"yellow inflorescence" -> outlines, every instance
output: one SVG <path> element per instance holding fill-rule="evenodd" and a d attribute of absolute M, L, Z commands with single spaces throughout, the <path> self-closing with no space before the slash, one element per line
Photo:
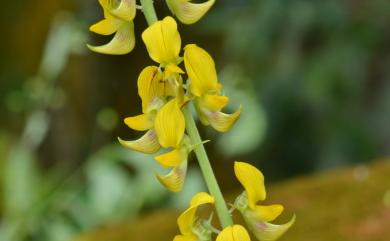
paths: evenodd
<path fill-rule="evenodd" d="M 138 140 L 123 140 L 119 138 L 119 142 L 125 147 L 143 153 L 154 154 L 161 150 L 163 151 L 154 158 L 162 166 L 171 170 L 165 175 L 156 174 L 158 180 L 169 190 L 173 192 L 178 192 L 182 190 L 187 170 L 187 161 L 189 153 L 203 143 L 192 143 L 186 131 L 186 120 L 183 113 L 183 108 L 191 102 L 195 105 L 198 117 L 205 126 L 209 125 L 219 132 L 226 132 L 232 127 L 239 117 L 241 112 L 241 107 L 235 112 L 231 114 L 222 113 L 222 109 L 228 104 L 229 98 L 221 94 L 222 86 L 218 79 L 214 61 L 208 52 L 195 44 L 187 44 L 182 52 L 181 39 L 175 19 L 169 16 L 153 23 L 141 34 L 150 58 L 159 65 L 145 67 L 141 72 L 138 78 L 138 93 L 142 102 L 142 114 L 124 119 L 125 124 L 133 130 L 145 132 Z M 294 222 L 295 216 L 287 224 L 277 225 L 269 223 L 279 216 L 283 210 L 283 206 L 279 205 L 264 206 L 256 204 L 266 198 L 263 174 L 253 166 L 242 162 L 236 162 L 234 166 L 236 177 L 246 190 L 236 198 L 234 206 L 242 215 L 248 227 L 259 241 L 272 241 L 280 237 Z M 133 26 L 133 22 L 136 12 L 136 0 L 98 0 L 104 11 L 104 19 L 90 27 L 91 31 L 105 35 L 115 34 L 113 38 L 108 44 L 100 46 L 88 46 L 92 51 L 108 54 L 125 54 L 132 50 L 135 42 Z M 209 241 L 213 239 L 213 233 L 218 233 L 215 241 L 249 241 L 250 237 L 246 229 L 240 225 L 228 225 L 220 232 L 212 227 L 211 220 L 203 220 L 197 216 L 197 210 L 200 206 L 217 204 L 218 199 L 205 192 L 195 194 L 190 203 L 189 208 L 182 213 L 178 219 L 178 224 L 181 234 L 175 237 L 173 241 Z M 200 3 L 191 3 L 191 0 L 167 0 L 168 7 L 181 22 L 188 24 L 198 21 L 210 8 L 216 0 L 211 0 Z"/>

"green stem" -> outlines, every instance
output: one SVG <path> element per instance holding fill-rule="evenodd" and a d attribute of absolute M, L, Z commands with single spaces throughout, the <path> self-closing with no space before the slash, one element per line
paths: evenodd
<path fill-rule="evenodd" d="M 218 184 L 214 174 L 209 160 L 203 144 L 201 144 L 196 147 L 194 151 L 196 155 L 204 178 L 209 191 L 215 199 L 215 204 L 216 210 L 222 226 L 225 227 L 229 226 L 233 224 L 233 222 Z M 186 129 L 190 138 L 192 143 L 203 143 L 199 133 L 195 122 L 190 109 L 189 105 L 185 106 L 183 109 L 183 111 L 186 123 Z"/>
<path fill-rule="evenodd" d="M 140 0 L 142 6 L 142 10 L 145 17 L 147 21 L 148 25 L 151 25 L 158 20 L 153 4 L 153 0 Z"/>
<path fill-rule="evenodd" d="M 195 147 L 194 151 L 197 157 L 199 164 L 201 170 L 210 194 L 214 197 L 217 214 L 221 223 L 222 227 L 226 227 L 232 225 L 233 223 L 230 213 L 227 207 L 221 191 L 218 184 L 214 174 L 209 160 L 196 125 L 188 105 L 182 109 L 185 117 L 186 125 L 186 129 L 191 140 L 192 144 L 199 144 Z M 156 14 L 153 4 L 153 0 L 141 0 L 142 9 L 149 26 L 158 20 Z"/>

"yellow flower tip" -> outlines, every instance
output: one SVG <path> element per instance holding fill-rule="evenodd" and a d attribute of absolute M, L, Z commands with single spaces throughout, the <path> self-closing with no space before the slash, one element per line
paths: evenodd
<path fill-rule="evenodd" d="M 89 30 L 92 32 L 103 35 L 110 35 L 116 32 L 121 25 L 122 23 L 121 21 L 114 19 L 104 19 L 90 26 Z"/>
<path fill-rule="evenodd" d="M 207 109 L 203 108 L 203 117 L 205 117 L 207 121 L 206 122 L 203 118 L 203 123 L 207 125 L 208 124 L 209 124 L 216 130 L 220 132 L 226 132 L 231 129 L 236 122 L 240 116 L 242 108 L 241 105 L 238 110 L 235 112 L 231 114 L 227 114 L 220 111 L 211 111 Z"/>
<path fill-rule="evenodd" d="M 246 218 L 246 221 L 248 225 L 252 231 L 255 237 L 259 240 L 269 241 L 273 241 L 278 239 L 292 226 L 295 221 L 296 217 L 295 218 L 295 214 L 290 221 L 284 224 L 280 225 L 273 224 L 259 220 L 250 219 Z"/>
<path fill-rule="evenodd" d="M 219 233 L 216 239 L 216 241 L 249 241 L 251 240 L 249 235 L 247 231 L 243 226 L 239 225 L 233 225 L 225 228 Z"/>
<path fill-rule="evenodd" d="M 163 65 L 167 65 L 171 63 L 177 64 L 179 58 L 179 54 L 181 46 L 181 39 L 179 33 L 177 29 L 177 23 L 173 18 L 168 16 L 161 20 L 156 22 L 147 28 L 142 34 L 142 38 L 145 44 L 147 49 L 150 56 L 154 61 Z"/>
<path fill-rule="evenodd" d="M 120 144 L 126 148 L 140 152 L 147 154 L 152 154 L 157 152 L 160 148 L 156 134 L 154 130 L 149 130 L 140 138 L 136 140 L 130 141 L 122 140 L 122 139 L 118 137 L 118 142 L 119 140 Z"/>
<path fill-rule="evenodd" d="M 161 108 L 158 112 L 155 119 L 155 124 L 154 124 L 158 139 L 161 145 L 166 148 L 171 147 L 178 147 L 184 135 L 185 127 L 185 123 L 184 116 L 176 99 L 172 99 Z"/>
<path fill-rule="evenodd" d="M 87 45 L 88 48 L 93 51 L 98 53 L 116 55 L 122 55 L 131 52 L 135 45 L 134 28 L 133 22 L 128 22 L 130 23 L 125 23 L 120 26 L 114 36 L 112 40 L 108 43 L 104 45 L 98 46 Z"/>
<path fill-rule="evenodd" d="M 188 44 L 184 49 L 184 62 L 187 73 L 190 80 L 190 90 L 193 95 L 200 97 L 204 94 L 208 93 L 211 91 L 219 91 L 219 85 L 216 71 L 214 62 L 211 56 L 203 49 L 194 44 Z"/>
<path fill-rule="evenodd" d="M 167 167 L 175 167 L 180 165 L 184 162 L 187 161 L 187 157 L 188 153 L 185 148 L 178 148 L 180 149 L 175 149 L 171 151 L 160 155 L 155 157 L 155 160 L 159 162 L 162 166 Z"/>
<path fill-rule="evenodd" d="M 172 13 L 177 16 L 177 17 L 182 23 L 187 24 L 192 24 L 196 22 L 204 16 L 211 7 L 214 4 L 215 0 L 209 0 L 205 2 L 201 3 L 191 3 L 191 0 L 166 0 L 167 4 Z"/>
<path fill-rule="evenodd" d="M 212 196 L 205 192 L 200 192 L 196 194 L 195 194 L 191 200 L 190 203 L 189 208 L 184 211 L 178 218 L 177 222 L 181 233 L 186 236 L 192 234 L 192 227 L 195 221 L 195 215 L 198 207 L 202 205 L 209 204 L 213 204 L 215 200 Z"/>
<path fill-rule="evenodd" d="M 206 94 L 202 99 L 202 104 L 200 105 L 205 106 L 203 107 L 212 111 L 218 111 L 220 110 L 228 104 L 229 100 L 229 99 L 227 96 L 213 95 Z"/>
<path fill-rule="evenodd" d="M 168 189 L 169 191 L 174 192 L 180 192 L 182 189 L 185 180 L 187 169 L 187 162 L 182 162 L 180 166 L 175 167 L 166 175 L 155 174 L 160 183 Z"/>
<path fill-rule="evenodd" d="M 262 173 L 258 169 L 251 165 L 247 163 L 243 162 L 237 162 L 237 160 L 234 164 L 234 169 L 236 177 L 243 186 L 246 192 L 248 199 L 248 204 L 250 208 L 254 210 L 257 202 L 265 200 L 266 196 L 266 192 L 264 184 L 264 177 Z"/>
<path fill-rule="evenodd" d="M 274 220 L 283 212 L 284 208 L 282 205 L 277 205 L 272 205 L 264 206 L 260 205 L 256 206 L 254 210 L 251 211 L 256 219 L 266 221 L 264 222 L 269 222 Z"/>
<path fill-rule="evenodd" d="M 152 114 L 143 114 L 136 116 L 132 117 L 128 117 L 124 119 L 124 123 L 130 128 L 139 131 L 144 131 L 148 130 L 152 128 L 154 124 L 154 119 Z"/>

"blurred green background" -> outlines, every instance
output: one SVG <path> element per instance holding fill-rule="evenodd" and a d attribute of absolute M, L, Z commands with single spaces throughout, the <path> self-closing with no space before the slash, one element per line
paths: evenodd
<path fill-rule="evenodd" d="M 235 159 L 254 163 L 264 172 L 272 200 L 286 204 L 286 218 L 294 212 L 298 215 L 298 222 L 282 240 L 388 240 L 390 220 L 390 164 L 386 158 L 390 153 L 390 1 L 386 0 L 259 0 L 217 0 L 209 14 L 193 26 L 178 25 L 184 44 L 196 43 L 211 53 L 215 60 L 224 91 L 231 99 L 228 110 L 234 110 L 242 103 L 243 112 L 240 120 L 230 132 L 222 135 L 208 128 L 200 128 L 204 139 L 214 140 L 206 145 L 222 188 L 232 201 L 240 189 L 233 175 L 232 164 Z M 140 11 L 135 20 L 137 45 L 133 52 L 124 56 L 101 55 L 86 50 L 86 43 L 98 44 L 107 42 L 109 38 L 88 33 L 88 26 L 102 18 L 102 12 L 97 1 L 41 0 L 16 0 L 3 3 L 0 16 L 3 36 L 0 40 L 0 178 L 0 241 L 19 241 L 170 240 L 177 231 L 175 219 L 194 193 L 205 188 L 194 160 L 191 165 L 184 192 L 173 195 L 164 190 L 154 178 L 154 172 L 163 171 L 153 160 L 152 156 L 142 155 L 123 149 L 116 141 L 117 136 L 129 139 L 139 136 L 124 125 L 121 119 L 141 113 L 135 80 L 143 67 L 152 63 L 139 36 L 147 25 Z M 155 0 L 159 18 L 170 14 L 163 0 Z"/>

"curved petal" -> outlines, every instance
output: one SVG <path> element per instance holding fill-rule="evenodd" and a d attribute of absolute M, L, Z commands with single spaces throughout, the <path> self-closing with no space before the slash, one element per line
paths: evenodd
<path fill-rule="evenodd" d="M 215 0 L 209 0 L 205 2 L 201 3 L 193 3 L 189 2 L 192 0 L 166 0 L 168 6 L 172 13 L 177 16 L 177 17 L 182 23 L 187 24 L 192 24 L 196 22 L 205 15 L 210 8 L 214 4 Z"/>
<path fill-rule="evenodd" d="M 156 175 L 156 176 L 162 185 L 164 186 L 169 190 L 173 192 L 180 192 L 182 189 L 185 180 L 187 169 L 187 162 L 185 161 L 186 162 L 182 162 L 180 166 L 174 167 L 168 174 L 164 176 L 157 174 Z"/>
<path fill-rule="evenodd" d="M 125 21 L 131 21 L 135 18 L 136 12 L 136 0 L 99 0 L 99 2 L 102 7 L 105 11 L 105 16 L 106 18 L 108 12 L 113 17 L 119 18 Z"/>
<path fill-rule="evenodd" d="M 203 49 L 199 47 L 194 44 L 188 44 L 184 49 L 184 61 L 186 70 L 189 77 L 191 81 L 190 84 L 190 90 L 192 94 L 199 97 L 206 93 L 210 91 L 215 91 L 219 92 L 221 87 L 218 82 L 217 75 L 214 62 L 211 56 Z"/>
<path fill-rule="evenodd" d="M 121 19 L 129 22 L 134 20 L 136 13 L 136 0 L 121 0 L 118 6 L 110 11 L 111 14 Z"/>
<path fill-rule="evenodd" d="M 99 46 L 95 46 L 87 45 L 89 49 L 95 52 L 104 54 L 119 55 L 126 54 L 130 52 L 134 47 L 135 43 L 134 30 L 134 26 L 133 22 L 123 22 L 110 42 L 104 45 Z"/>
<path fill-rule="evenodd" d="M 184 135 L 185 127 L 185 123 L 184 116 L 175 98 L 164 105 L 158 112 L 155 119 L 155 124 L 154 124 L 160 145 L 166 148 L 169 147 L 178 147 Z"/>
<path fill-rule="evenodd" d="M 262 220 L 266 222 L 269 222 L 274 220 L 283 212 L 284 208 L 282 205 L 271 205 L 265 206 L 261 205 L 257 205 L 254 210 L 251 210 L 253 217 L 258 220 Z"/>
<path fill-rule="evenodd" d="M 171 17 L 166 17 L 162 20 L 156 22 L 147 28 L 142 34 L 142 38 L 145 44 L 147 49 L 150 56 L 154 61 L 159 63 L 165 65 L 172 63 L 176 64 L 178 59 L 181 46 L 181 39 L 179 33 L 177 29 L 177 24 L 175 20 Z"/>
<path fill-rule="evenodd" d="M 272 241 L 276 240 L 282 236 L 292 225 L 295 221 L 295 214 L 290 221 L 286 223 L 281 225 L 277 225 L 266 222 L 264 222 L 260 220 L 250 219 L 244 218 L 249 228 L 253 233 L 258 240 L 265 241 Z"/>
<path fill-rule="evenodd" d="M 150 114 L 143 114 L 132 117 L 128 117 L 124 119 L 124 122 L 129 128 L 140 131 L 145 131 L 150 129 L 153 128 L 154 122 L 154 115 Z"/>
<path fill-rule="evenodd" d="M 110 35 L 114 33 L 119 29 L 123 22 L 119 20 L 111 18 L 112 19 L 104 19 L 90 26 L 89 30 L 98 34 L 105 35 Z"/>
<path fill-rule="evenodd" d="M 234 226 L 229 226 L 223 229 L 218 235 L 216 239 L 216 241 L 250 241 L 250 237 L 247 231 L 243 226 L 239 225 L 232 225 Z"/>
<path fill-rule="evenodd" d="M 219 111 L 213 112 L 209 110 L 203 108 L 203 113 L 206 118 L 208 123 L 204 123 L 205 125 L 209 124 L 216 130 L 220 132 L 225 132 L 229 130 L 235 123 L 238 119 L 241 113 L 241 105 L 240 108 L 235 112 L 231 114 L 226 114 L 222 112 Z"/>
<path fill-rule="evenodd" d="M 159 70 L 157 66 L 148 66 L 143 69 L 140 74 L 137 81 L 138 89 L 138 93 L 142 101 L 142 109 L 144 113 L 146 113 L 154 108 L 156 109 L 160 107 L 160 103 L 157 105 L 153 104 L 156 99 L 161 99 L 164 95 L 164 83 L 162 80 L 163 75 Z"/>
<path fill-rule="evenodd" d="M 165 153 L 155 157 L 155 158 L 162 166 L 167 167 L 175 167 L 180 165 L 187 160 L 188 153 L 185 148 L 182 147 L 182 148 L 172 150 L 172 151 Z"/>
<path fill-rule="evenodd" d="M 192 233 L 192 227 L 194 223 L 195 219 L 195 216 L 197 208 L 201 205 L 214 203 L 214 197 L 213 197 L 207 193 L 203 192 L 200 192 L 193 196 L 192 200 L 191 200 L 189 208 L 184 211 L 179 217 L 177 221 L 181 233 L 185 235 L 193 234 Z"/>
<path fill-rule="evenodd" d="M 145 133 L 142 137 L 136 140 L 132 141 L 125 141 L 118 137 L 119 142 L 125 147 L 129 149 L 148 154 L 152 154 L 157 152 L 160 148 L 156 134 L 154 130 L 149 130 L 149 131 Z"/>
<path fill-rule="evenodd" d="M 235 174 L 240 183 L 242 184 L 246 191 L 248 199 L 248 204 L 251 209 L 254 210 L 257 202 L 266 198 L 266 192 L 264 184 L 264 177 L 262 173 L 258 169 L 251 165 L 247 163 L 241 162 L 234 162 L 234 168 Z"/>

